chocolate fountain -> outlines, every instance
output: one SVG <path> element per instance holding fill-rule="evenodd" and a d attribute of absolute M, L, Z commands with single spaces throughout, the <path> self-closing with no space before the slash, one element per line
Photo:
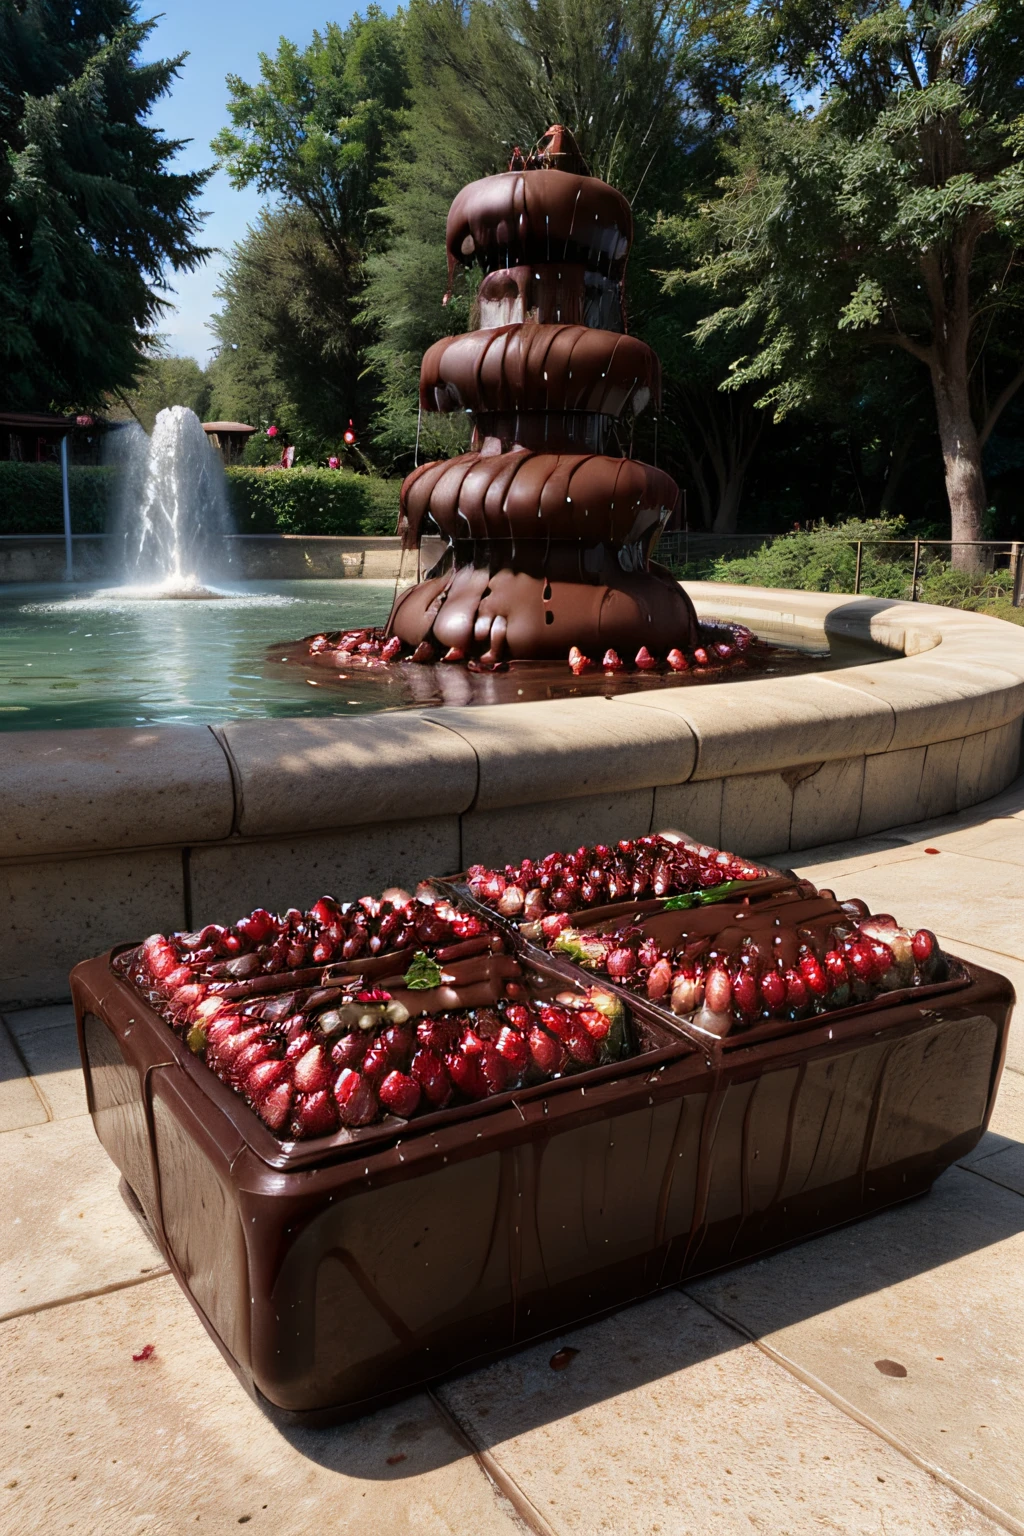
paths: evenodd
<path fill-rule="evenodd" d="M 669 475 L 622 452 L 629 417 L 660 401 L 660 364 L 648 345 L 625 333 L 624 275 L 632 237 L 631 206 L 620 192 L 590 175 L 570 131 L 555 125 L 526 159 L 516 150 L 509 170 L 467 185 L 454 200 L 447 221 L 449 284 L 458 266 L 479 265 L 484 275 L 478 291 L 480 330 L 439 340 L 423 357 L 419 400 L 423 411 L 465 411 L 473 416 L 472 450 L 454 459 L 422 465 L 402 485 L 400 529 L 405 549 L 418 549 L 423 536 L 442 534 L 449 548 L 426 578 L 397 596 L 387 635 L 420 650 L 421 660 L 476 658 L 484 667 L 510 660 L 565 659 L 572 648 L 599 661 L 610 648 L 629 662 L 642 647 L 654 658 L 701 644 L 694 606 L 671 576 L 650 564 L 659 533 L 679 505 L 679 489 Z"/>

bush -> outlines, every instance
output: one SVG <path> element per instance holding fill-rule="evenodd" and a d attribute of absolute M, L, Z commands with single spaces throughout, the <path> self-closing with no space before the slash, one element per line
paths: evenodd
<path fill-rule="evenodd" d="M 398 519 L 400 482 L 324 469 L 265 469 L 241 466 L 228 469 L 229 498 L 238 533 L 289 533 L 335 535 L 394 535 Z"/>
<path fill-rule="evenodd" d="M 63 515 L 60 465 L 0 460 L 0 534 L 59 534 L 63 532 Z M 103 533 L 113 471 L 105 468 L 73 465 L 69 471 L 69 500 L 72 529 L 74 533 Z"/>
<path fill-rule="evenodd" d="M 397 526 L 400 482 L 355 475 L 344 471 L 301 469 L 288 470 L 233 467 L 227 471 L 229 499 L 238 533 L 278 533 L 344 535 L 394 535 Z M 60 534 L 63 529 L 60 465 L 0 461 L 0 534 Z M 68 477 L 72 528 L 75 533 L 102 533 L 113 496 L 115 471 L 105 467 L 72 466 Z"/>

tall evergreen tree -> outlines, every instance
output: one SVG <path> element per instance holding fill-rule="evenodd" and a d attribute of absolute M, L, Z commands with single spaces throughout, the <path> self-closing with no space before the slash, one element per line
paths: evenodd
<path fill-rule="evenodd" d="M 138 54 L 156 22 L 139 20 L 135 0 L 0 0 L 0 401 L 10 407 L 41 409 L 96 404 L 106 390 L 130 387 L 139 368 L 146 342 L 167 302 L 165 271 L 192 271 L 209 253 L 195 242 L 203 219 L 193 203 L 209 172 L 175 172 L 170 166 L 183 141 L 168 140 L 147 120 L 154 105 L 168 91 L 186 56 L 142 65 Z"/>

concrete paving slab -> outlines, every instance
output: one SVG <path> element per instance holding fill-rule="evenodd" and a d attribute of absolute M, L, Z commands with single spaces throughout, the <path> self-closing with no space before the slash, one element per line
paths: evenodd
<path fill-rule="evenodd" d="M 117 1285 L 131 1285 L 166 1269 L 161 1256 L 118 1194 L 119 1174 L 96 1137 L 87 1116 L 11 1132 L 0 1139 L 0 1187 L 6 1192 L 0 1206 L 0 1318 Z"/>
<path fill-rule="evenodd" d="M 3 1015 L 4 1021 L 13 1036 L 20 1041 L 35 1033 L 70 1023 L 74 1028 L 74 1010 L 71 1002 L 63 1002 L 36 1007 L 14 1010 L 6 1010 Z"/>
<path fill-rule="evenodd" d="M 972 1153 L 960 1160 L 959 1165 L 1024 1196 L 1024 1077 L 1015 1072 L 1004 1072 L 1001 1082 L 989 1129 Z"/>
<path fill-rule="evenodd" d="M 84 1080 L 72 1006 L 68 1005 L 57 1006 L 9 1014 L 6 1019 L 36 1088 L 52 1119 L 56 1120 L 87 1114 L 87 1104 Z M 50 1021 L 47 1028 L 30 1016 L 37 1013 L 47 1015 Z M 22 1033 L 22 1019 L 27 1026 Z"/>
<path fill-rule="evenodd" d="M 0 1328 L 0 1351 L 4 1372 L 0 1528 L 25 1536 L 71 1529 L 94 1536 L 179 1536 L 188 1531 L 234 1532 L 241 1525 L 277 1536 L 309 1536 L 310 1532 L 357 1532 L 378 1536 L 520 1536 L 523 1528 L 430 1403 L 421 1395 L 349 1426 L 317 1431 L 276 1428 L 245 1394 L 170 1277 L 7 1323 Z M 133 1361 L 148 1343 L 156 1347 L 150 1359 Z"/>
<path fill-rule="evenodd" d="M 48 1111 L 37 1092 L 16 1049 L 15 1043 L 0 1019 L 0 1133 L 12 1131 L 23 1127 L 45 1122 L 48 1118 Z"/>
<path fill-rule="evenodd" d="M 688 1286 L 687 1291 L 748 1331 L 776 1355 L 901 1447 L 999 1513 L 1012 1530 L 1024 1530 L 1024 1330 L 1021 1326 L 1019 1277 L 1024 1260 L 1024 1199 L 967 1169 L 953 1168 L 939 1180 L 929 1196 L 747 1267 Z M 916 1530 L 932 1529 L 922 1515 Z"/>
<path fill-rule="evenodd" d="M 679 1292 L 670 1292 L 591 1327 L 580 1329 L 444 1386 L 440 1397 L 528 1497 L 550 1531 L 562 1536 L 649 1536 L 751 1536 L 818 1536 L 825 1531 L 850 1536 L 919 1536 L 924 1533 L 996 1532 L 988 1518 L 784 1370 L 714 1316 Z M 565 1369 L 553 1370 L 549 1363 L 559 1349 L 578 1350 Z"/>

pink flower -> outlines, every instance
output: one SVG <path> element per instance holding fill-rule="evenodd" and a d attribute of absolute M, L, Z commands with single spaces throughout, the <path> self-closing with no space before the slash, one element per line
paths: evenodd
<path fill-rule="evenodd" d="M 278 434 L 278 428 L 274 425 L 270 425 L 267 429 L 266 434 L 269 438 L 275 438 Z"/>
<path fill-rule="evenodd" d="M 340 462 L 338 458 L 333 456 L 328 459 L 328 467 L 333 470 L 338 470 Z"/>

